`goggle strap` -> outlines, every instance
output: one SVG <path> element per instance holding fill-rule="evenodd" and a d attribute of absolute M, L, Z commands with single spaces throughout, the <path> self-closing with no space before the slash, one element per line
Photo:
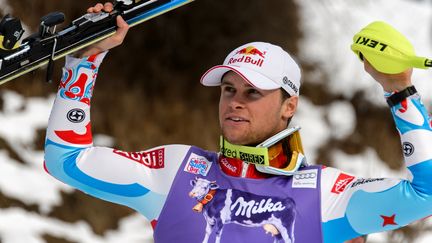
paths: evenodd
<path fill-rule="evenodd" d="M 268 148 L 264 147 L 252 147 L 232 144 L 227 141 L 221 136 L 221 143 L 220 141 L 221 152 L 225 157 L 232 158 L 240 159 L 243 161 L 255 164 L 269 166 L 269 161 Z"/>
<path fill-rule="evenodd" d="M 282 170 L 291 171 L 295 169 L 297 165 L 297 161 L 299 154 L 297 151 L 292 151 L 291 159 L 290 159 L 289 163 L 286 168 L 281 168 Z"/>
<path fill-rule="evenodd" d="M 289 138 L 290 147 L 292 151 L 298 151 L 304 154 L 304 152 L 300 135 L 298 131 L 294 132 L 296 133 L 291 134 L 293 135 Z"/>

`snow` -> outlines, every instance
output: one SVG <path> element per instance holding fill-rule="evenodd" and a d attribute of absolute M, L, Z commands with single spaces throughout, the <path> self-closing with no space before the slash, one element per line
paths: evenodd
<path fill-rule="evenodd" d="M 349 135 L 353 132 L 356 125 L 356 119 L 355 112 L 353 106 L 349 102 L 343 101 L 338 101 L 330 104 L 327 109 L 326 115 L 329 123 L 330 131 L 332 132 L 332 136 L 337 139 L 342 139 Z"/>
<path fill-rule="evenodd" d="M 306 99 L 300 99 L 299 103 L 298 108 L 295 115 L 292 120 L 292 125 L 298 125 L 302 127 L 300 131 L 303 146 L 305 151 L 307 151 L 307 157 L 308 163 L 313 163 L 316 159 L 316 153 L 319 148 L 330 138 L 331 132 L 328 125 L 324 119 L 326 108 L 314 106 L 309 100 L 305 98 Z"/>
<path fill-rule="evenodd" d="M 303 62 L 313 64 L 316 68 L 315 72 L 310 74 L 311 82 L 320 83 L 325 82 L 326 89 L 350 99 L 357 90 L 367 91 L 372 102 L 379 105 L 385 105 L 382 95 L 382 89 L 362 70 L 362 64 L 350 49 L 352 38 L 362 27 L 375 20 L 383 20 L 391 24 L 411 40 L 418 55 L 432 57 L 432 46 L 429 42 L 431 34 L 431 5 L 429 1 L 387 0 L 330 0 L 312 1 L 296 0 L 300 7 L 301 27 L 304 36 L 300 43 L 300 53 L 298 58 Z M 38 205 L 42 213 L 48 213 L 52 207 L 60 203 L 60 192 L 73 190 L 48 175 L 42 170 L 43 152 L 35 150 L 32 144 L 37 129 L 46 127 L 48 118 L 54 95 L 47 98 L 25 98 L 13 91 L 3 90 L 0 94 L 4 101 L 4 109 L 0 113 L 0 137 L 5 138 L 15 151 L 23 151 L 19 155 L 26 165 L 16 161 L 0 148 L 0 191 L 6 195 L 19 199 L 26 203 Z M 85 222 L 67 223 L 17 208 L 0 209 L 0 239 L 2 243 L 38 243 L 44 241 L 39 237 L 44 232 L 73 241 L 94 243 L 103 242 L 151 242 L 151 230 L 149 224 L 142 216 L 135 214 L 123 219 L 118 230 L 108 232 L 103 236 L 95 235 Z M 304 97 L 300 99 L 299 109 L 292 123 L 302 125 L 301 134 L 309 162 L 315 161 L 317 149 L 333 138 L 340 139 L 350 134 L 357 123 L 352 104 L 342 101 L 334 102 L 327 106 L 317 106 Z M 381 161 L 374 150 L 366 149 L 362 154 L 348 155 L 341 151 L 334 151 L 331 156 L 337 167 L 348 172 L 365 177 L 392 177 L 403 178 L 407 176 L 407 171 L 393 171 Z M 431 104 L 432 84 L 432 71 L 415 69 L 413 78 L 417 88 L 423 96 L 426 104 Z M 96 135 L 96 144 L 108 146 L 113 143 L 113 139 L 106 135 Z M 385 232 L 369 236 L 369 242 L 386 242 Z M 432 242 L 432 233 L 425 233 L 414 243 L 425 243 Z M 5 1 L 1 0 L 2 12 L 11 12 L 5 8 Z"/>
<path fill-rule="evenodd" d="M 37 204 L 42 214 L 48 214 L 52 207 L 61 203 L 60 191 L 71 192 L 72 188 L 58 181 L 43 170 L 43 152 L 34 150 L 32 144 L 36 129 L 46 127 L 54 95 L 47 98 L 25 98 L 12 91 L 4 91 L 0 93 L 4 101 L 3 110 L 0 114 L 0 137 L 5 138 L 15 151 L 20 151 L 19 157 L 26 163 L 21 163 L 9 157 L 6 151 L 0 149 L 0 191 L 7 196 L 18 199 L 27 204 Z M 118 230 L 108 232 L 102 237 L 95 234 L 87 223 L 83 222 L 75 223 L 69 223 L 63 222 L 18 208 L 0 209 L 0 239 L 2 243 L 41 243 L 45 241 L 39 236 L 45 233 L 65 238 L 71 241 L 87 243 L 111 243 L 124 242 L 139 243 L 151 242 L 151 225 L 140 215 L 136 214 L 122 219 Z M 114 140 L 107 135 L 95 134 L 94 139 L 100 146 L 112 146 Z"/>
<path fill-rule="evenodd" d="M 48 118 L 53 101 L 54 94 L 49 99 L 41 98 L 31 98 L 26 100 L 14 91 L 3 91 L 4 107 L 4 111 L 0 113 L 0 132 L 0 136 L 8 139 L 13 145 L 18 147 L 24 144 L 31 146 L 31 143 L 35 137 L 37 129 L 41 128 L 42 129 L 46 127 Z"/>
<path fill-rule="evenodd" d="M 107 232 L 105 236 L 102 237 L 94 234 L 88 224 L 81 222 L 72 224 L 46 217 L 17 208 L 0 209 L 0 233 L 2 242 L 20 243 L 21 242 L 41 243 L 46 242 L 41 239 L 40 235 L 47 233 L 54 236 L 61 237 L 74 242 L 91 243 L 116 243 L 120 242 L 137 243 L 146 243 L 151 242 L 151 231 L 145 230 L 150 227 L 143 217 L 137 214 L 121 219 L 119 230 Z M 10 223 L 12 222 L 20 222 L 18 223 Z"/>

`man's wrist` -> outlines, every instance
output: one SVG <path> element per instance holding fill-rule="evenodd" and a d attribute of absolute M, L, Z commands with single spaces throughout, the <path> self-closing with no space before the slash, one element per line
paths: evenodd
<path fill-rule="evenodd" d="M 387 102 L 390 107 L 392 107 L 400 103 L 407 98 L 412 95 L 417 93 L 417 91 L 413 85 L 412 85 L 410 86 L 409 86 L 404 89 L 394 93 L 391 95 L 387 97 Z"/>
<path fill-rule="evenodd" d="M 96 47 L 89 47 L 82 49 L 76 52 L 71 56 L 73 56 L 77 58 L 82 58 L 87 57 L 104 52 L 105 51 L 101 49 Z"/>

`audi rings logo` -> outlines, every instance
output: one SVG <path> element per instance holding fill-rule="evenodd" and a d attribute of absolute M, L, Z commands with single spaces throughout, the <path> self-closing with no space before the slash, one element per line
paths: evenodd
<path fill-rule="evenodd" d="M 70 122 L 77 123 L 82 122 L 85 118 L 85 112 L 81 109 L 76 108 L 71 110 L 67 113 L 67 118 Z"/>
<path fill-rule="evenodd" d="M 414 148 L 413 144 L 412 144 L 408 142 L 404 142 L 403 145 L 403 152 L 406 157 L 411 156 L 414 152 Z"/>
<path fill-rule="evenodd" d="M 292 185 L 293 188 L 315 188 L 317 187 L 318 173 L 318 169 L 310 169 L 308 170 L 297 171 L 293 176 Z"/>
<path fill-rule="evenodd" d="M 296 174 L 295 173 L 294 178 L 298 180 L 301 179 L 312 179 L 316 177 L 316 173 L 314 172 L 310 172 L 306 173 Z"/>

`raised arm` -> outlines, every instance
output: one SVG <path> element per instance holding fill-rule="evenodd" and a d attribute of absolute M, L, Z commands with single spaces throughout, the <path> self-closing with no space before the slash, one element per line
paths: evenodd
<path fill-rule="evenodd" d="M 340 242 L 361 235 L 377 232 L 391 230 L 401 227 L 432 214 L 432 152 L 431 148 L 432 140 L 431 118 L 417 93 L 413 92 L 411 80 L 412 69 L 410 69 L 402 73 L 390 75 L 378 72 L 365 60 L 365 69 L 377 82 L 381 84 L 385 92 L 386 99 L 390 100 L 391 112 L 400 135 L 405 162 L 409 175 L 407 179 L 387 178 L 360 178 L 349 175 L 332 168 L 324 169 L 322 205 L 325 237 L 326 242 Z"/>
<path fill-rule="evenodd" d="M 94 44 L 78 55 L 79 59 L 68 55 L 49 121 L 45 146 L 45 167 L 48 173 L 60 180 L 76 188 L 94 196 L 113 202 L 126 205 L 136 210 L 151 220 L 156 220 L 164 203 L 170 187 L 181 161 L 190 146 L 178 145 L 162 146 L 144 151 L 131 153 L 103 147 L 97 147 L 93 146 L 90 115 L 90 104 L 99 67 L 108 50 L 122 43 L 129 26 L 119 17 L 117 21 L 119 27 L 117 33 L 111 37 L 99 43 Z M 106 11 L 110 11 L 111 4 L 102 6 L 98 4 L 88 11 L 101 11 L 103 7 Z"/>

